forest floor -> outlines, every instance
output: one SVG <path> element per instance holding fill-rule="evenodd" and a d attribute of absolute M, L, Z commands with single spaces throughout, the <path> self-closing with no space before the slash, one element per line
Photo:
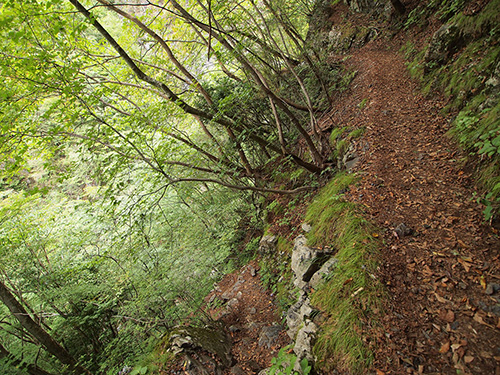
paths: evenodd
<path fill-rule="evenodd" d="M 366 129 L 365 135 L 356 144 L 359 160 L 352 172 L 359 174 L 362 179 L 346 193 L 346 198 L 363 206 L 368 219 L 379 227 L 383 239 L 380 251 L 378 277 L 386 289 L 386 305 L 367 327 L 375 323 L 375 328 L 362 332 L 375 354 L 375 361 L 371 372 L 378 374 L 500 374 L 500 243 L 497 229 L 484 221 L 481 204 L 477 203 L 472 168 L 464 163 L 462 151 L 446 134 L 450 120 L 439 113 L 446 103 L 440 97 L 426 98 L 420 92 L 419 84 L 410 78 L 403 59 L 398 52 L 401 41 L 380 39 L 354 51 L 346 61 L 342 55 L 338 57 L 349 70 L 356 70 L 357 74 L 349 89 L 336 98 L 335 106 L 328 116 L 335 126 Z M 252 277 L 248 267 L 258 268 L 255 263 L 224 278 L 218 286 L 219 296 L 230 289 L 239 280 L 244 280 L 234 309 L 221 318 L 232 329 L 233 355 L 238 362 L 227 374 L 253 374 L 270 365 L 270 360 L 288 340 L 283 330 L 269 346 L 259 346 L 259 332 L 265 327 L 281 322 L 272 295 L 260 285 L 258 273 Z"/>
<path fill-rule="evenodd" d="M 441 98 L 425 98 L 420 94 L 419 85 L 410 78 L 402 57 L 397 53 L 398 42 L 379 39 L 354 52 L 344 64 L 358 72 L 348 91 L 341 96 L 331 116 L 334 123 L 355 128 L 365 127 L 367 133 L 356 146 L 360 160 L 353 171 L 362 177 L 360 183 L 346 194 L 347 199 L 364 205 L 369 220 L 378 226 L 383 233 L 384 244 L 381 248 L 378 276 L 386 288 L 388 298 L 385 308 L 378 318 L 382 325 L 374 331 L 364 333 L 377 340 L 371 344 L 375 352 L 374 370 L 378 374 L 423 373 L 430 374 L 500 374 L 500 245 L 498 230 L 484 222 L 481 205 L 477 203 L 471 168 L 464 165 L 462 151 L 447 135 L 449 119 L 439 114 L 445 103 Z M 360 102 L 367 103 L 361 110 Z"/>

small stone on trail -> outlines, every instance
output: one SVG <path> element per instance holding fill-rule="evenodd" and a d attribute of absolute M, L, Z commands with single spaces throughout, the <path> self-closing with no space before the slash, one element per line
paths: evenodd
<path fill-rule="evenodd" d="M 400 238 L 411 235 L 413 233 L 413 229 L 412 229 L 408 227 L 403 223 L 400 223 L 394 230 L 394 235 L 398 238 Z"/>
<path fill-rule="evenodd" d="M 239 302 L 237 298 L 233 298 L 227 303 L 228 307 L 233 308 L 237 306 Z"/>
<path fill-rule="evenodd" d="M 491 295 L 499 291 L 500 289 L 500 284 L 493 283 L 489 283 L 485 291 L 486 294 Z"/>
<path fill-rule="evenodd" d="M 271 254 L 275 252 L 278 239 L 276 236 L 272 235 L 265 235 L 267 236 L 263 236 L 259 243 L 259 253 L 264 255 L 265 254 Z"/>
<path fill-rule="evenodd" d="M 265 344 L 269 350 L 273 344 L 278 340 L 279 334 L 282 330 L 282 327 L 278 325 L 274 325 L 272 326 L 268 326 L 263 328 L 260 333 L 259 336 L 259 340 L 258 345 L 262 348 Z"/>
<path fill-rule="evenodd" d="M 256 276 L 256 270 L 253 266 L 249 265 L 248 268 L 251 276 L 254 277 Z"/>
<path fill-rule="evenodd" d="M 256 314 L 257 311 L 255 307 L 251 307 L 249 310 L 249 313 L 252 314 Z"/>

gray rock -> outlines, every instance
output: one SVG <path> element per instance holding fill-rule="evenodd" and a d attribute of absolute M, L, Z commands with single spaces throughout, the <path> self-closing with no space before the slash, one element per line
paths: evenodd
<path fill-rule="evenodd" d="M 294 285 L 300 289 L 303 289 L 316 271 L 319 270 L 329 257 L 324 252 L 309 248 L 306 244 L 308 242 L 302 234 L 295 239 L 294 248 L 292 253 L 291 268 L 295 275 Z"/>
<path fill-rule="evenodd" d="M 296 303 L 289 308 L 286 314 L 286 319 L 288 328 L 287 333 L 291 339 L 295 339 L 296 335 L 300 328 L 303 324 L 306 319 L 309 318 L 312 311 L 310 304 L 310 300 L 306 293 L 302 292 L 299 298 Z"/>
<path fill-rule="evenodd" d="M 249 330 L 259 329 L 258 328 L 263 326 L 263 323 L 258 323 L 251 321 L 246 325 L 246 328 Z"/>
<path fill-rule="evenodd" d="M 386 7 L 387 1 L 383 0 L 345 0 L 346 4 L 355 12 L 370 13 L 378 13 L 383 12 L 384 8 Z"/>
<path fill-rule="evenodd" d="M 232 309 L 234 309 L 239 303 L 238 299 L 236 298 L 232 298 L 232 299 L 228 301 L 227 306 Z"/>
<path fill-rule="evenodd" d="M 272 235 L 267 235 L 262 237 L 259 243 L 259 253 L 263 255 L 266 254 L 270 254 L 275 252 L 276 250 L 277 243 L 278 239 L 276 236 Z"/>
<path fill-rule="evenodd" d="M 233 366 L 230 370 L 230 373 L 236 375 L 245 375 L 246 373 L 241 367 L 237 366 Z"/>
<path fill-rule="evenodd" d="M 437 30 L 434 34 L 424 57 L 427 69 L 432 68 L 432 64 L 440 65 L 446 62 L 453 52 L 457 50 L 462 42 L 462 36 L 459 28 L 455 25 L 449 24 L 445 24 Z"/>
<path fill-rule="evenodd" d="M 357 153 L 353 144 L 350 144 L 344 154 L 340 155 L 338 161 L 337 159 L 338 168 L 342 170 L 349 170 L 353 168 L 359 161 L 359 156 Z"/>
<path fill-rule="evenodd" d="M 349 171 L 357 165 L 360 159 L 358 156 L 354 156 L 352 159 L 345 161 L 345 168 L 348 172 Z"/>
<path fill-rule="evenodd" d="M 266 368 L 268 369 L 264 369 L 259 372 L 258 375 L 268 375 L 270 371 L 270 368 Z"/>
<path fill-rule="evenodd" d="M 232 362 L 231 349 L 231 343 L 230 339 L 223 328 L 222 324 L 216 322 L 216 324 L 212 326 L 199 327 L 193 326 L 180 326 L 172 329 L 170 333 L 169 344 L 169 351 L 175 354 L 183 352 L 187 349 L 191 351 L 200 349 L 217 355 L 225 366 L 229 366 Z"/>
<path fill-rule="evenodd" d="M 413 229 L 410 228 L 403 223 L 400 223 L 394 230 L 394 235 L 395 233 L 396 237 L 401 238 L 413 234 Z"/>
<path fill-rule="evenodd" d="M 255 307 L 252 307 L 248 310 L 249 314 L 256 314 L 257 311 Z"/>
<path fill-rule="evenodd" d="M 260 333 L 259 336 L 259 340 L 258 345 L 261 347 L 266 346 L 269 350 L 273 344 L 277 341 L 279 337 L 279 333 L 283 330 L 281 326 L 277 325 L 272 325 L 274 326 L 268 326 L 263 328 Z"/>
<path fill-rule="evenodd" d="M 485 291 L 486 294 L 491 295 L 499 291 L 500 291 L 500 284 L 494 283 L 489 283 Z"/>
<path fill-rule="evenodd" d="M 494 107 L 497 103 L 499 99 L 500 93 L 500 61 L 496 66 L 494 71 L 490 77 L 485 83 L 486 88 L 489 95 L 490 96 L 486 99 L 485 103 L 481 104 L 480 109 L 482 110 L 488 108 Z"/>
<path fill-rule="evenodd" d="M 254 277 L 255 277 L 257 272 L 256 273 L 256 269 L 251 265 L 248 265 L 248 269 L 251 276 Z"/>
<path fill-rule="evenodd" d="M 335 258 L 330 258 L 312 277 L 309 283 L 309 285 L 313 288 L 317 288 L 324 280 L 324 279 L 334 271 L 339 261 Z"/>
<path fill-rule="evenodd" d="M 303 223 L 301 226 L 302 230 L 307 233 L 308 233 L 312 230 L 312 226 L 311 225 L 307 223 Z"/>
<path fill-rule="evenodd" d="M 228 328 L 230 332 L 234 333 L 240 331 L 240 327 L 235 325 L 232 325 Z"/>
<path fill-rule="evenodd" d="M 133 369 L 132 367 L 126 366 L 122 368 L 123 369 L 118 372 L 118 375 L 126 375 L 130 374 Z"/>
<path fill-rule="evenodd" d="M 297 334 L 295 345 L 293 349 L 295 354 L 297 358 L 294 369 L 296 371 L 301 372 L 300 366 L 300 362 L 305 358 L 307 358 L 309 364 L 313 363 L 314 357 L 312 351 L 314 343 L 316 336 L 317 328 L 316 324 L 309 320 L 307 320 Z"/>
<path fill-rule="evenodd" d="M 222 299 L 226 301 L 231 299 L 234 298 L 237 293 L 238 293 L 241 286 L 244 282 L 244 280 L 240 279 L 230 288 L 224 292 L 221 296 Z"/>

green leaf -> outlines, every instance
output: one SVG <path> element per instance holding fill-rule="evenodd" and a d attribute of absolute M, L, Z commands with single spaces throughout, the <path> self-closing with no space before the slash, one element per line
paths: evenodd
<path fill-rule="evenodd" d="M 487 221 L 491 219 L 493 215 L 493 206 L 491 205 L 486 206 L 486 207 L 483 212 L 484 216 Z"/>

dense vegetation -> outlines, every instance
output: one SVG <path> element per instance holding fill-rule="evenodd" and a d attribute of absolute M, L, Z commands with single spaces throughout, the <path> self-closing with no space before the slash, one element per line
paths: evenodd
<path fill-rule="evenodd" d="M 5 1 L 0 8 L 0 73 L 4 83 L 0 91 L 1 161 L 0 241 L 1 245 L 0 371 L 4 373 L 115 373 L 126 365 L 145 364 L 141 371 L 153 371 L 152 347 L 169 328 L 188 318 L 194 323 L 205 319 L 200 303 L 219 277 L 243 260 L 255 248 L 255 240 L 244 248 L 239 245 L 242 229 L 259 228 L 263 192 L 289 193 L 309 189 L 304 179 L 316 184 L 312 176 L 327 168 L 325 141 L 318 130 L 316 115 L 328 107 L 331 83 L 337 78 L 337 68 L 320 63 L 319 53 L 305 47 L 308 17 L 314 2 L 229 2 L 134 2 L 118 7 L 107 1 Z M 292 171 L 297 178 L 285 178 L 277 189 L 271 182 Z"/>
<path fill-rule="evenodd" d="M 329 108 L 334 91 L 356 73 L 342 75 L 338 65 L 326 63 L 324 46 L 308 39 L 310 15 L 329 1 L 168 1 L 130 1 L 125 5 L 103 0 L 5 0 L 0 9 L 0 177 L 0 372 L 11 374 L 114 374 L 126 366 L 135 366 L 136 373 L 156 373 L 155 364 L 165 359 L 155 349 L 167 330 L 180 323 L 202 324 L 207 320 L 201 301 L 221 276 L 253 256 L 267 216 L 277 215 L 283 227 L 290 227 L 297 198 L 282 199 L 290 194 L 312 192 L 347 150 L 349 142 L 363 133 L 363 129 L 335 128 L 328 140 L 318 127 L 318 117 Z M 493 218 L 500 202 L 498 90 L 487 81 L 499 70 L 498 0 L 492 0 L 472 18 L 464 14 L 465 0 L 426 1 L 395 19 L 391 27 L 409 30 L 424 29 L 432 17 L 459 27 L 461 45 L 440 64 L 425 61 L 427 48 L 419 49 L 411 42 L 404 48 L 411 72 L 422 80 L 428 93 L 439 90 L 450 98 L 447 110 L 456 114 L 453 133 L 466 148 L 481 157 L 487 219 Z M 314 225 L 307 240 L 314 246 L 335 246 L 340 262 L 338 273 L 313 295 L 314 305 L 328 316 L 314 348 L 320 365 L 329 372 L 334 368 L 363 373 L 374 358 L 358 334 L 367 315 L 379 309 L 380 287 L 370 276 L 375 267 L 376 229 L 363 219 L 358 206 L 344 201 L 341 194 L 356 178 L 340 173 L 326 185 L 309 207 L 305 219 Z M 278 253 L 261 260 L 261 279 L 277 295 L 278 305 L 284 312 L 292 302 L 291 270 L 286 266 L 291 246 L 289 238 L 279 237 Z M 338 48 L 344 51 L 370 38 L 369 27 L 354 28 Z"/>

